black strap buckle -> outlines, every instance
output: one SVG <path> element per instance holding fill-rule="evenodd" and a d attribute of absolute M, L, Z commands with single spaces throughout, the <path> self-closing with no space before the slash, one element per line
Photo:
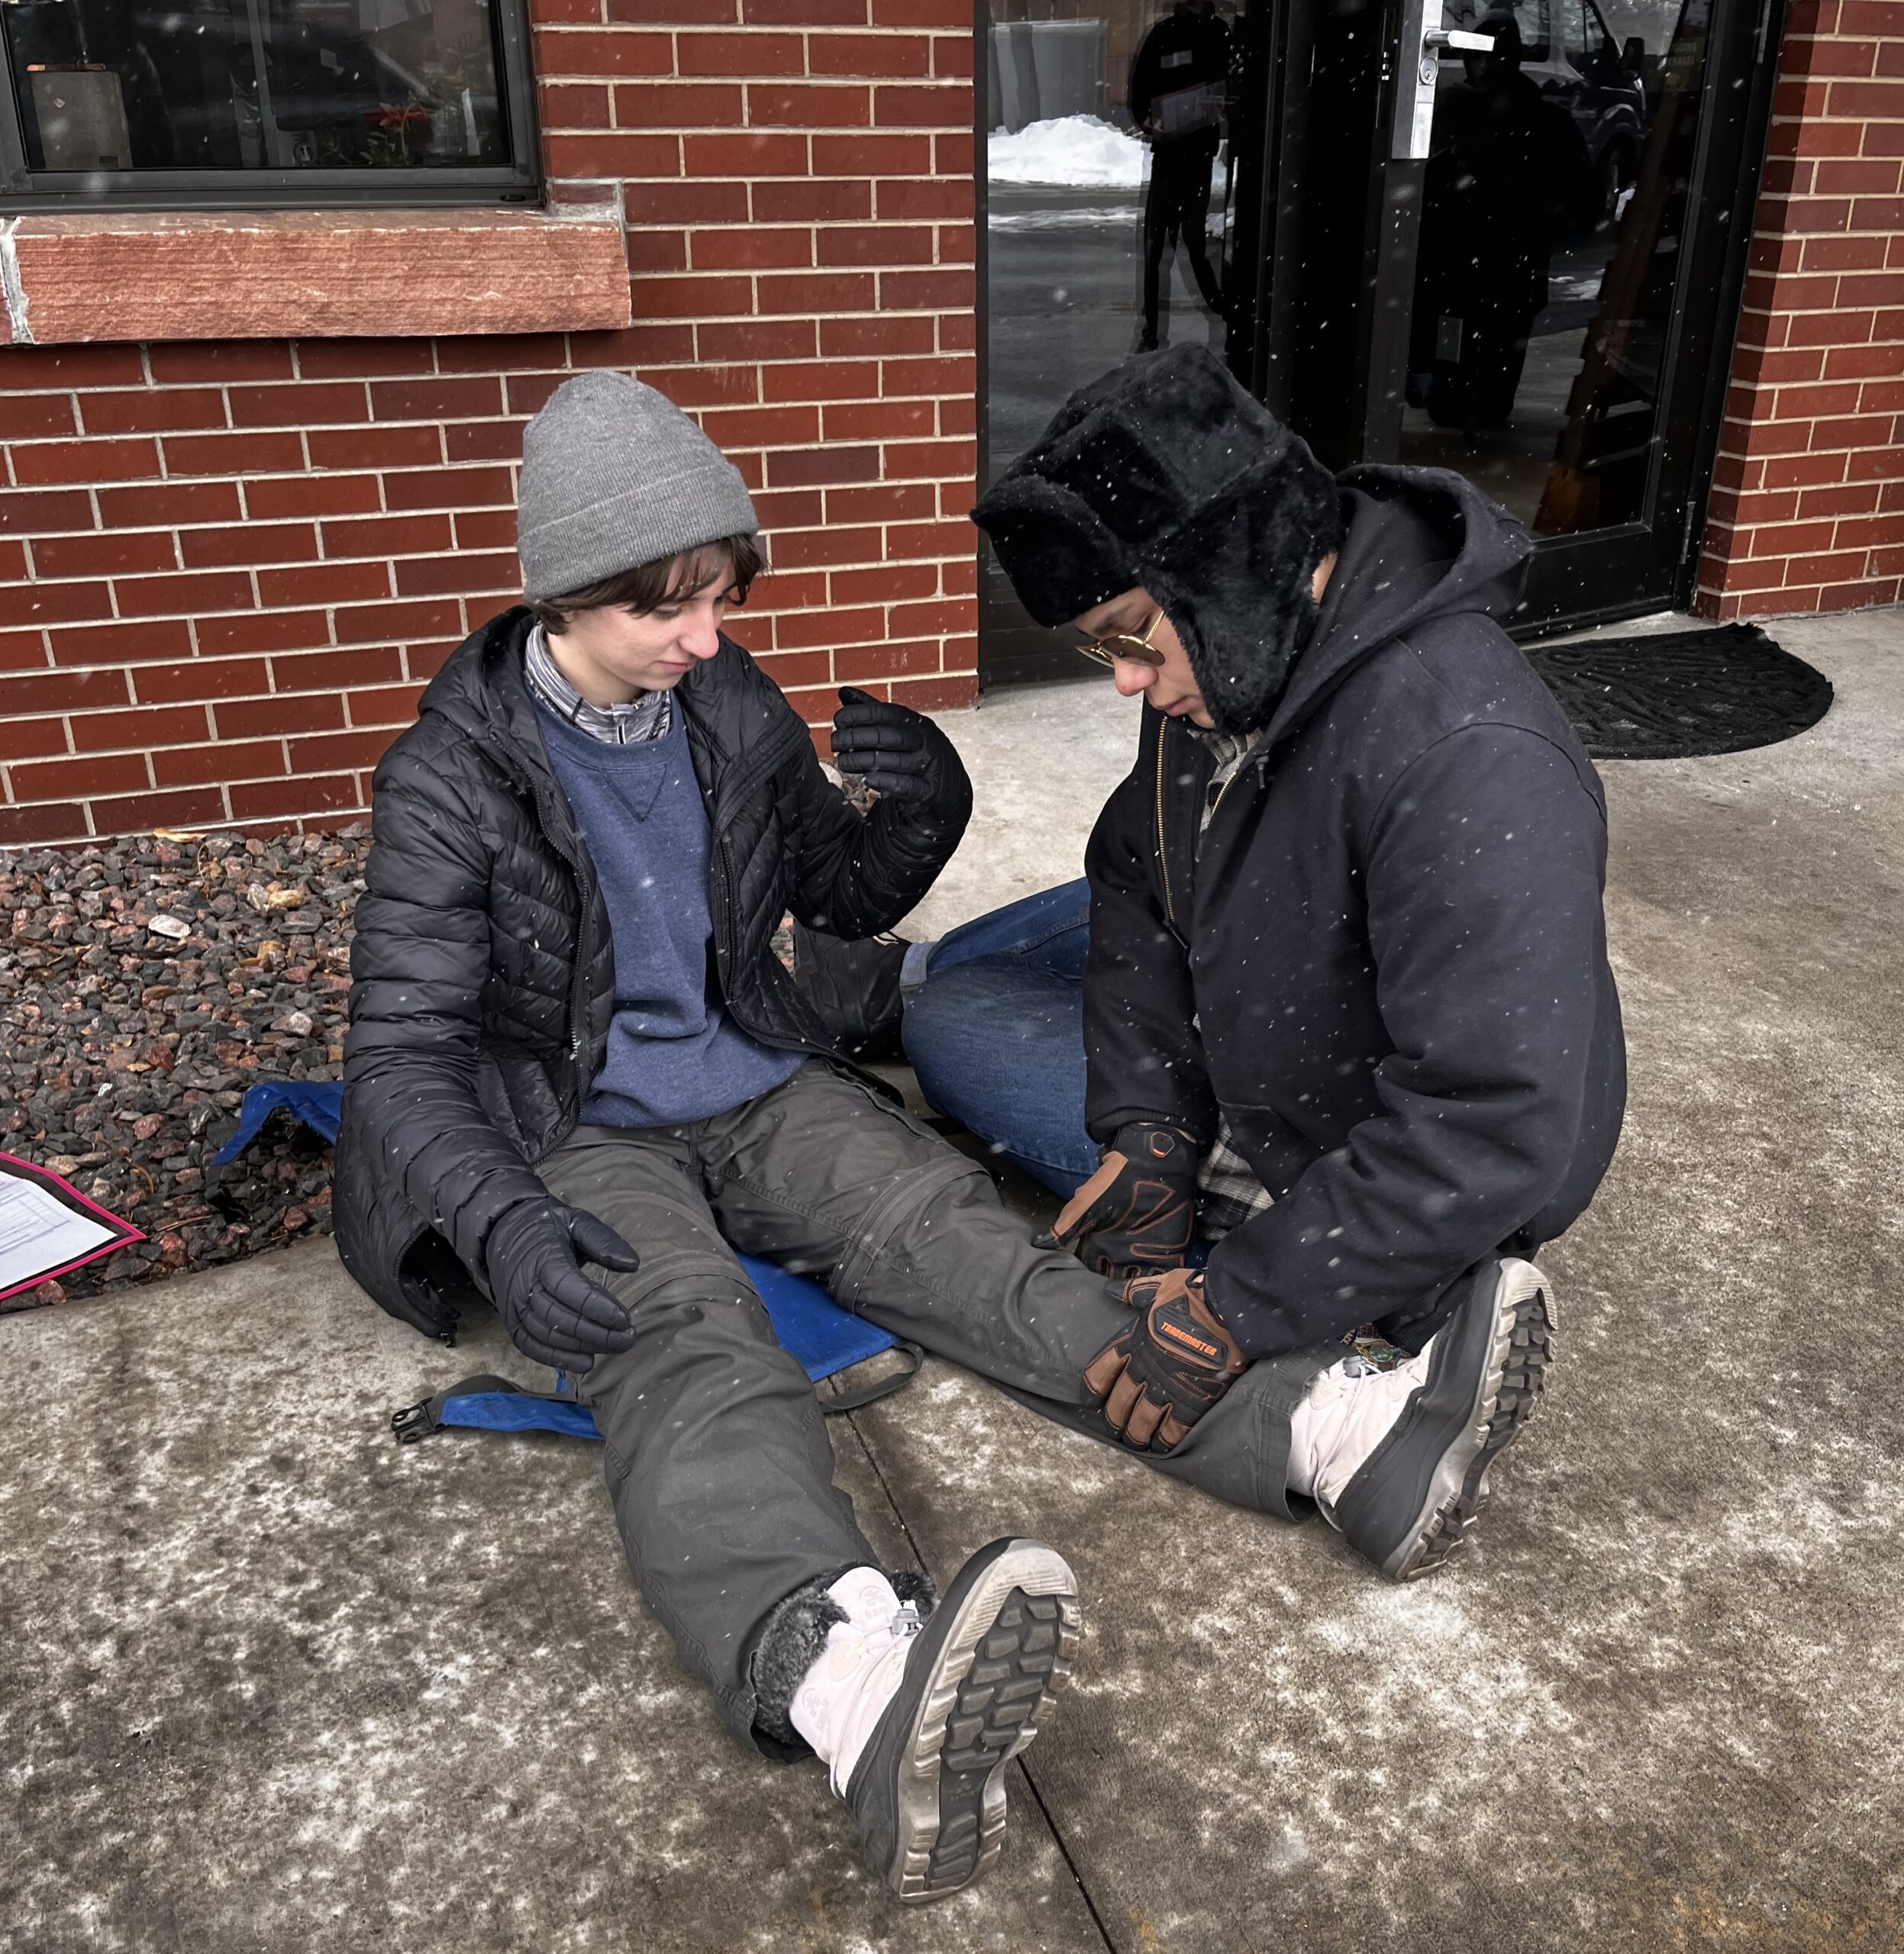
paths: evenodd
<path fill-rule="evenodd" d="M 435 1400 L 428 1398 L 392 1413 L 389 1423 L 399 1443 L 406 1445 L 420 1442 L 443 1429 L 434 1407 Z"/>

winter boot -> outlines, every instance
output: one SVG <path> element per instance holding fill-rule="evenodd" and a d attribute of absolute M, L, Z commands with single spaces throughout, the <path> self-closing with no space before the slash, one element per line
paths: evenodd
<path fill-rule="evenodd" d="M 876 1569 L 855 1569 L 828 1591 L 848 1618 L 829 1629 L 826 1649 L 792 1698 L 790 1720 L 828 1765 L 834 1787 L 854 1812 L 869 1863 L 905 1902 L 928 1902 L 963 1888 L 999 1855 L 1005 1817 L 1005 1765 L 1032 1741 L 1039 1716 L 1068 1677 L 1079 1643 L 1080 1620 L 1073 1576 L 1057 1552 L 1035 1540 L 995 1541 L 967 1562 L 928 1618 L 899 1601 Z"/>
<path fill-rule="evenodd" d="M 1351 1359 L 1319 1376 L 1292 1418 L 1289 1487 L 1309 1495 L 1356 1549 L 1393 1580 L 1409 1580 L 1432 1572 L 1449 1557 L 1487 1498 L 1489 1466 L 1534 1408 L 1549 1366 L 1554 1311 L 1551 1286 L 1534 1264 L 1514 1258 L 1491 1258 L 1471 1273 L 1451 1315 L 1418 1355 L 1390 1372 L 1369 1370 Z"/>

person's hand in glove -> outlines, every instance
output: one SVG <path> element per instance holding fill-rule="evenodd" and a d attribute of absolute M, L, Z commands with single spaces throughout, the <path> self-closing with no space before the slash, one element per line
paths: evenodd
<path fill-rule="evenodd" d="M 549 1197 L 518 1202 L 506 1209 L 489 1230 L 482 1251 L 488 1285 L 496 1308 L 516 1346 L 534 1360 L 560 1370 L 586 1372 L 596 1356 L 627 1350 L 634 1341 L 634 1330 L 624 1308 L 608 1291 L 582 1272 L 582 1262 L 631 1274 L 639 1268 L 639 1256 L 615 1230 L 592 1215 Z"/>
<path fill-rule="evenodd" d="M 1119 1281 L 1182 1265 L 1191 1244 L 1195 1219 L 1199 1156 L 1188 1135 L 1169 1127 L 1138 1120 L 1119 1127 L 1097 1171 L 1079 1188 L 1038 1245 L 1072 1250 L 1089 1270 Z"/>
<path fill-rule="evenodd" d="M 906 707 L 879 700 L 861 689 L 849 686 L 840 689 L 841 705 L 833 721 L 832 740 L 835 763 L 843 772 L 860 775 L 883 800 L 901 808 L 915 824 L 963 827 L 971 807 L 970 780 L 950 740 L 932 721 Z"/>
<path fill-rule="evenodd" d="M 1171 1452 L 1249 1363 L 1205 1298 L 1202 1272 L 1180 1268 L 1132 1278 L 1125 1287 L 1124 1298 L 1138 1314 L 1134 1324 L 1100 1351 L 1082 1374 L 1086 1391 L 1127 1445 L 1162 1453 Z"/>

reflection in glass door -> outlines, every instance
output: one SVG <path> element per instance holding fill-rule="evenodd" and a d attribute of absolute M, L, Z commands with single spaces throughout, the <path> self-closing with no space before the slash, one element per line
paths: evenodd
<path fill-rule="evenodd" d="M 1706 53 L 1707 14 L 1702 0 L 1670 11 L 1591 0 L 1515 0 L 1512 8 L 1460 0 L 1445 18 L 1478 45 L 1440 48 L 1414 280 L 1399 459 L 1460 470 L 1542 536 L 1576 532 L 1640 520 L 1644 514 L 1697 133 Z M 1634 31 L 1616 37 L 1609 14 Z"/>
<path fill-rule="evenodd" d="M 995 0 L 984 39 L 983 83 L 987 117 L 985 448 L 989 480 L 1032 442 L 1070 393 L 1140 350 L 1190 340 L 1232 355 L 1247 345 L 1258 282 L 1255 195 L 1265 82 L 1256 7 L 1220 5 L 1214 0 Z M 988 682 L 1034 675 L 1053 662 L 1048 638 L 1028 623 L 989 557 L 982 559 L 982 624 Z"/>

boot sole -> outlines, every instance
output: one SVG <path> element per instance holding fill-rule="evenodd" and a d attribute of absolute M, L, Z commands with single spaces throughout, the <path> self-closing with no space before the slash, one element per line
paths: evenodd
<path fill-rule="evenodd" d="M 899 1767 L 896 1848 L 883 1875 L 903 1903 L 924 1904 L 967 1885 L 1000 1856 L 1006 1818 L 1005 1766 L 1032 1742 L 1040 1720 L 1070 1675 L 1082 1634 L 1074 1576 L 1060 1555 L 1039 1543 L 1014 1542 L 963 1600 L 938 1658 Z"/>
<path fill-rule="evenodd" d="M 1412 1510 L 1399 1529 L 1387 1526 L 1386 1545 L 1368 1554 L 1386 1577 L 1400 1582 L 1437 1572 L 1461 1546 L 1489 1495 L 1488 1475 L 1492 1463 L 1535 1410 L 1551 1359 L 1554 1314 L 1551 1285 L 1532 1263 L 1509 1259 L 1501 1264 L 1494 1289 L 1488 1343 L 1457 1424 L 1440 1435 L 1431 1466 L 1425 1474 Z M 1412 1407 L 1389 1441 L 1398 1452 L 1413 1449 L 1417 1420 L 1442 1417 L 1450 1382 L 1431 1375 L 1418 1407 Z M 1336 1517 L 1353 1542 L 1363 1530 L 1348 1510 L 1357 1490 L 1351 1482 Z M 1354 1504 L 1366 1508 L 1380 1498 L 1373 1486 Z M 1442 1334 L 1457 1330 L 1452 1318 Z"/>
<path fill-rule="evenodd" d="M 1536 1410 L 1552 1356 L 1553 1309 L 1550 1286 L 1533 1264 L 1505 1273 L 1493 1352 L 1463 1444 L 1445 1457 L 1434 1485 L 1438 1502 L 1415 1538 L 1384 1572 L 1399 1582 L 1418 1578 L 1436 1572 L 1461 1546 L 1490 1495 L 1487 1477 L 1491 1463 Z M 1452 1497 L 1440 1497 L 1451 1481 Z M 1472 1449 L 1464 1467 L 1459 1459 Z"/>

